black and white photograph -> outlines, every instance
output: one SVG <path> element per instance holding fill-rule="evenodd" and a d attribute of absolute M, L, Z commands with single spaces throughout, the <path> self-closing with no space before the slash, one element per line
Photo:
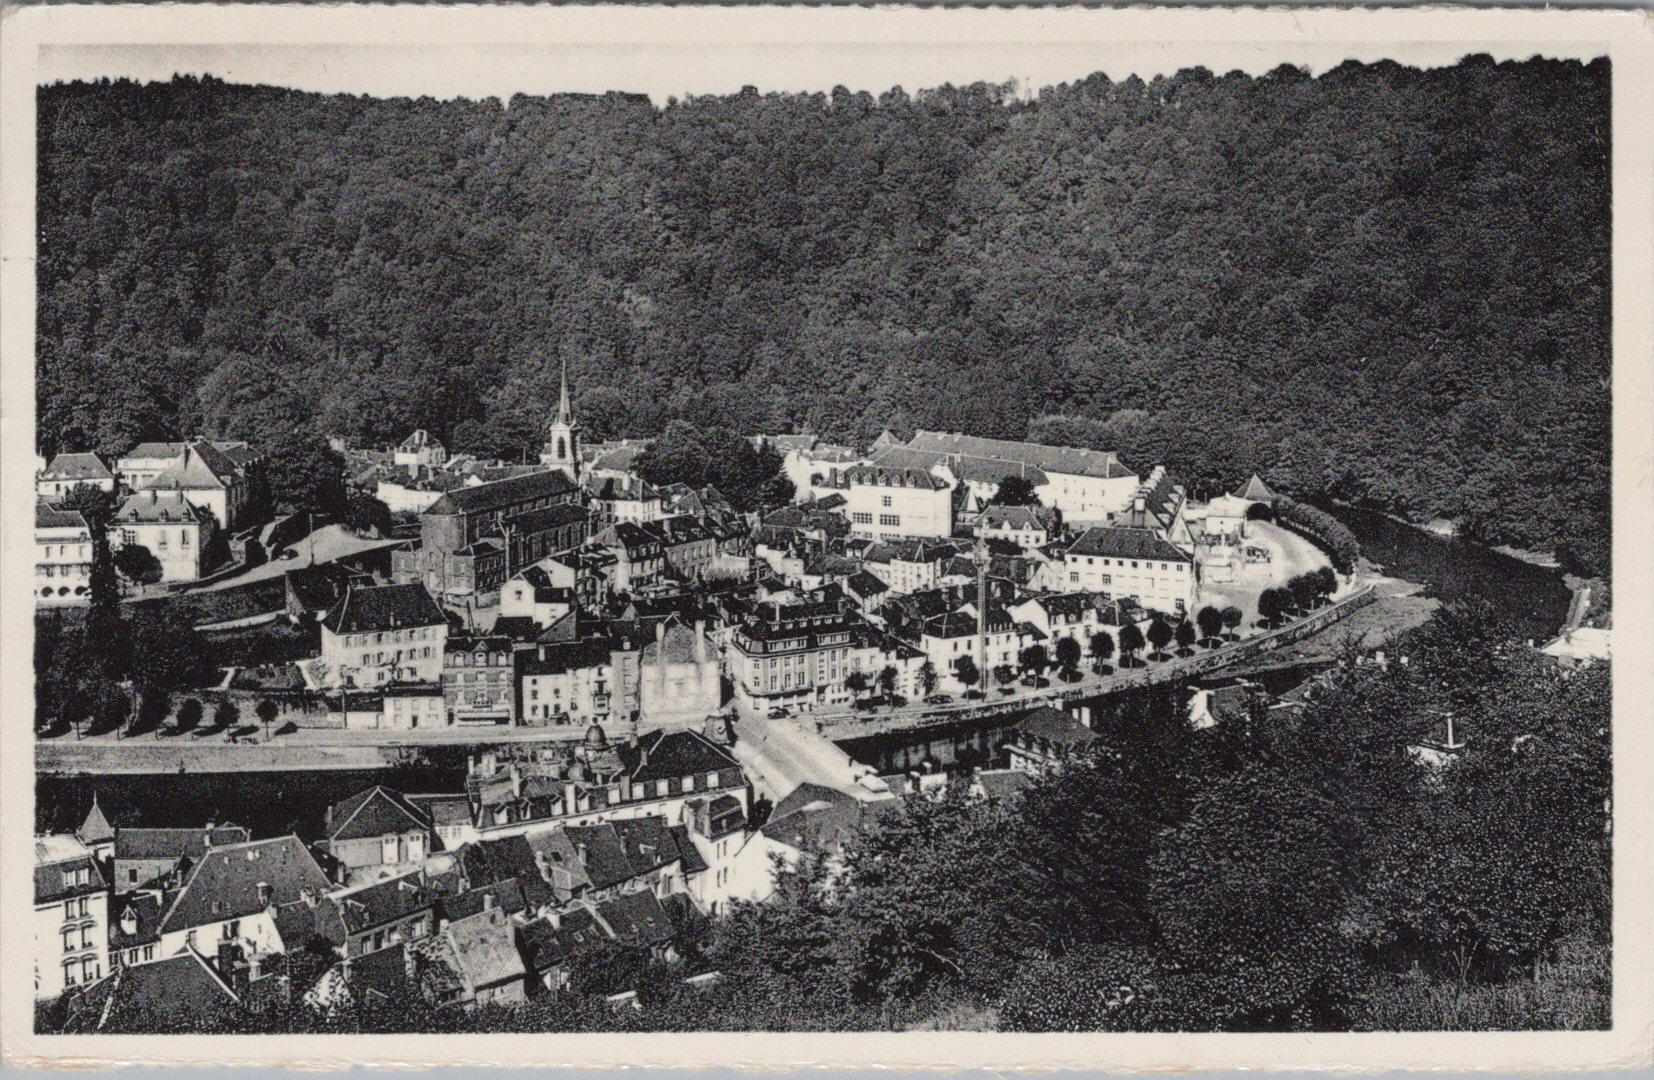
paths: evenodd
<path fill-rule="evenodd" d="M 1595 38 L 1529 11 L 1528 37 L 1348 39 L 1333 12 L 1310 43 L 1237 46 L 1101 34 L 926 48 L 923 34 L 970 13 L 937 11 L 886 41 L 871 10 L 809 15 L 871 20 L 871 37 L 641 44 L 203 40 L 40 43 L 6 148 L 32 176 L 23 199 L 26 333 L 6 337 L 7 725 L 7 879 L 21 893 L 23 821 L 32 798 L 33 921 L 7 899 L 8 980 L 32 966 L 33 1016 L 8 1015 L 38 1065 L 57 1036 L 454 1037 L 740 1034 L 1596 1033 L 1632 1050 L 1624 948 L 1643 949 L 1615 846 L 1648 835 L 1614 769 L 1649 759 L 1615 724 L 1615 654 L 1646 655 L 1615 613 L 1647 623 L 1647 571 L 1615 503 L 1615 467 L 1648 477 L 1647 357 L 1618 351 L 1619 236 L 1622 150 L 1628 110 L 1612 15 Z"/>

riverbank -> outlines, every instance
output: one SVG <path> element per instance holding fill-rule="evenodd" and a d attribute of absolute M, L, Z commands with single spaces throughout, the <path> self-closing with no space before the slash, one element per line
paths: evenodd
<path fill-rule="evenodd" d="M 1426 623 L 1441 606 L 1441 601 L 1425 595 L 1423 585 L 1396 578 L 1382 577 L 1373 582 L 1377 598 L 1341 620 L 1307 636 L 1273 650 L 1264 656 L 1223 668 L 1217 674 L 1245 677 L 1280 668 L 1307 667 L 1336 661 L 1353 647 L 1367 652 L 1384 648 L 1398 637 Z"/>

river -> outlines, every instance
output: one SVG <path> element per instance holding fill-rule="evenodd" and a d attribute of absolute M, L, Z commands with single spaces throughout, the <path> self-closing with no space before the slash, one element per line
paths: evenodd
<path fill-rule="evenodd" d="M 36 827 L 43 830 L 72 830 L 80 824 L 96 790 L 105 812 L 118 823 L 152 825 L 200 825 L 210 818 L 245 825 L 260 837 L 295 831 L 307 836 L 319 835 L 325 807 L 376 782 L 412 792 L 461 790 L 465 768 L 459 767 L 399 767 L 380 770 L 81 777 L 42 777 L 37 784 Z M 1515 637 L 1545 640 L 1555 635 L 1566 616 L 1571 596 L 1558 571 L 1536 566 L 1468 542 L 1445 540 L 1365 508 L 1334 506 L 1327 509 L 1355 533 L 1367 558 L 1383 567 L 1387 574 L 1426 585 L 1429 594 L 1445 601 L 1475 599 L 1486 600 Z M 843 746 L 852 756 L 885 772 L 915 768 L 927 759 L 944 767 L 987 763 L 997 757 L 1004 726 L 996 724 L 856 740 Z M 1151 694 L 1131 695 L 1098 705 L 1104 715 L 1123 709 L 1170 706 L 1165 687 Z M 1314 666 L 1269 672 L 1265 684 L 1272 693 L 1284 692 Z"/>
<path fill-rule="evenodd" d="M 1514 637 L 1542 642 L 1556 636 L 1567 616 L 1572 595 L 1558 570 L 1538 566 L 1467 541 L 1445 539 L 1403 523 L 1375 510 L 1349 506 L 1330 506 L 1325 508 L 1355 533 L 1365 557 L 1382 567 L 1387 575 L 1426 585 L 1426 594 L 1446 602 L 1461 600 L 1483 600 Z"/>

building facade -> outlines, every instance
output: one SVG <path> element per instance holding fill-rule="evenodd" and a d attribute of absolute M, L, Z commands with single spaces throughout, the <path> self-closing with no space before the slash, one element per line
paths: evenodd
<path fill-rule="evenodd" d="M 845 509 L 850 521 L 852 535 L 882 540 L 891 539 L 946 538 L 952 534 L 952 489 L 946 480 L 922 469 L 855 466 L 843 472 Z"/>
<path fill-rule="evenodd" d="M 108 887 L 88 847 L 73 835 L 36 836 L 34 877 L 35 997 L 37 1001 L 54 999 L 68 989 L 98 982 L 109 970 Z"/>
<path fill-rule="evenodd" d="M 37 503 L 35 519 L 35 603 L 42 607 L 80 605 L 90 603 L 90 587 L 93 558 L 93 542 L 88 525 L 79 511 L 58 510 L 43 502 Z"/>
<path fill-rule="evenodd" d="M 448 629 L 447 618 L 421 584 L 349 588 L 345 596 L 328 614 L 321 625 L 321 659 L 327 674 L 326 685 L 350 687 L 378 687 L 394 681 L 440 684 Z"/>

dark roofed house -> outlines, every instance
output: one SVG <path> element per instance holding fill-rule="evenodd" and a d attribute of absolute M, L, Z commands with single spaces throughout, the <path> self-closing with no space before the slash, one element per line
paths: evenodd
<path fill-rule="evenodd" d="M 1165 561 L 1190 562 L 1191 558 L 1152 529 L 1108 527 L 1089 528 L 1068 549 L 1067 555 L 1069 559 L 1086 556 Z"/>
<path fill-rule="evenodd" d="M 207 944 L 220 940 L 244 942 L 251 952 L 281 951 L 281 943 L 275 929 L 274 912 L 281 905 L 322 895 L 333 885 L 313 855 L 295 835 L 213 848 L 198 860 L 161 920 L 162 953 L 172 953 L 192 939 Z"/>
<path fill-rule="evenodd" d="M 321 659 L 333 685 L 376 687 L 395 681 L 440 684 L 449 620 L 422 584 L 401 584 L 349 589 L 321 623 Z"/>
<path fill-rule="evenodd" d="M 427 959 L 451 973 L 451 978 L 435 977 L 430 982 L 436 1003 L 471 1008 L 492 1004 L 509 1004 L 526 1000 L 526 970 L 511 920 L 499 908 L 489 908 L 450 924 L 422 950 Z"/>
<path fill-rule="evenodd" d="M 119 967 L 152 962 L 157 959 L 160 940 L 160 923 L 165 901 L 164 894 L 158 890 L 147 890 L 118 896 L 112 901 L 109 934 L 110 967 L 112 971 Z"/>
<path fill-rule="evenodd" d="M 634 948 L 648 948 L 665 958 L 672 958 L 670 947 L 673 935 L 672 921 L 655 894 L 647 891 L 633 891 L 601 902 L 596 909 L 597 915 L 608 927 L 616 942 Z"/>
<path fill-rule="evenodd" d="M 1048 706 L 1041 706 L 1022 718 L 1013 729 L 1005 748 L 1009 757 L 1011 768 L 1033 772 L 1057 765 L 1091 746 L 1098 739 L 1094 733 L 1067 713 Z"/>
<path fill-rule="evenodd" d="M 112 976 L 88 990 L 75 1009 L 67 1033 L 122 1032 L 149 1034 L 187 1026 L 216 1015 L 230 1019 L 241 998 L 198 950 L 190 948 L 155 962 L 123 967 Z"/>
<path fill-rule="evenodd" d="M 417 864 L 431 852 L 431 819 L 426 810 L 412 803 L 398 792 L 383 786 L 376 786 L 353 795 L 327 810 L 325 838 L 321 846 L 356 877 L 370 876 L 386 868 Z"/>
<path fill-rule="evenodd" d="M 143 887 L 162 879 L 184 874 L 208 851 L 217 846 L 246 843 L 251 837 L 246 829 L 231 825 L 209 825 L 201 828 L 117 828 L 113 838 L 113 856 L 114 888 L 119 891 Z"/>
<path fill-rule="evenodd" d="M 406 942 L 420 940 L 434 932 L 437 905 L 445 897 L 440 887 L 433 887 L 418 870 L 400 876 L 331 896 L 328 901 L 338 909 L 340 921 L 346 932 L 345 956 L 356 957 Z"/>
<path fill-rule="evenodd" d="M 106 492 L 113 492 L 116 485 L 114 474 L 95 453 L 58 453 L 36 478 L 37 498 L 54 501 L 66 496 L 78 486 L 87 485 Z"/>

